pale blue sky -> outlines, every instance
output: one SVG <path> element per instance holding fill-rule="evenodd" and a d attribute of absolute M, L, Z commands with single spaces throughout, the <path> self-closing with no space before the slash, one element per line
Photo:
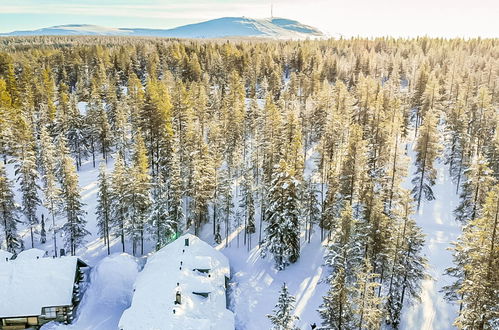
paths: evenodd
<path fill-rule="evenodd" d="M 341 34 L 347 36 L 411 36 L 424 35 L 448 37 L 460 36 L 467 37 L 499 37 L 499 0 L 341 0 L 274 0 L 274 16 L 290 18 L 315 26 L 333 35 Z M 270 16 L 270 0 L 145 0 L 0 0 L 0 32 L 9 32 L 15 30 L 32 29 L 65 24 L 93 24 L 114 27 L 170 28 L 180 25 L 226 16 L 243 16 L 261 18 Z"/>

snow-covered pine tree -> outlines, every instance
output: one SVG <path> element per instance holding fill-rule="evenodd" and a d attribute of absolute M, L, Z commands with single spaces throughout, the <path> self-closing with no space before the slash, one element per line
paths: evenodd
<path fill-rule="evenodd" d="M 114 170 L 111 176 L 111 192 L 110 196 L 111 206 L 111 219 L 112 219 L 110 232 L 114 235 L 120 237 L 122 246 L 122 251 L 125 252 L 125 225 L 129 216 L 128 211 L 130 206 L 129 201 L 129 190 L 130 186 L 129 181 L 130 181 L 123 159 L 119 154 L 115 154 L 115 163 Z"/>
<path fill-rule="evenodd" d="M 395 328 L 399 326 L 402 308 L 407 304 L 411 304 L 419 299 L 421 291 L 421 283 L 427 276 L 426 270 L 427 260 L 421 253 L 425 243 L 425 237 L 420 227 L 418 227 L 412 216 L 414 212 L 413 200 L 408 191 L 405 191 L 400 201 L 400 207 L 393 214 L 396 220 L 393 230 L 393 234 L 394 244 L 391 249 L 390 263 L 391 267 L 386 278 L 385 285 L 387 288 L 385 309 L 387 314 L 385 320 Z"/>
<path fill-rule="evenodd" d="M 232 180 L 230 173 L 230 169 L 224 169 L 226 168 L 219 170 L 218 174 L 218 178 L 216 188 L 217 190 L 215 194 L 216 198 L 217 199 L 213 202 L 217 205 L 216 209 L 216 213 L 215 217 L 218 225 L 223 221 L 225 230 L 226 248 L 228 245 L 228 237 L 230 232 L 231 226 L 231 221 L 234 211 Z M 216 226 L 215 239 L 217 242 L 221 243 L 222 239 L 220 231 L 220 226 Z"/>
<path fill-rule="evenodd" d="M 172 237 L 177 233 L 178 227 L 178 223 L 174 220 L 175 218 L 170 213 L 170 209 L 173 209 L 170 203 L 172 201 L 169 196 L 173 193 L 169 189 L 169 184 L 163 177 L 160 171 L 153 184 L 152 193 L 152 204 L 149 216 L 150 231 L 154 238 L 156 245 L 156 250 L 160 249 L 170 242 Z"/>
<path fill-rule="evenodd" d="M 344 268 L 340 268 L 337 272 L 328 279 L 329 288 L 325 296 L 323 296 L 323 302 L 319 307 L 318 311 L 322 320 L 322 324 L 325 329 L 332 329 L 336 330 L 351 329 L 355 327 L 354 315 L 350 301 L 353 291 L 353 289 L 346 279 L 345 270 Z"/>
<path fill-rule="evenodd" d="M 214 187 L 215 170 L 212 157 L 209 152 L 207 144 L 203 141 L 199 141 L 199 149 L 193 158 L 192 188 L 190 189 L 192 198 L 192 218 L 195 232 L 197 235 L 203 223 L 207 222 L 208 218 L 208 204 L 214 193 Z"/>
<path fill-rule="evenodd" d="M 459 276 L 455 284 L 443 289 L 454 290 L 454 295 L 458 297 L 461 304 L 460 314 L 455 321 L 454 325 L 461 329 L 495 329 L 499 324 L 498 314 L 499 310 L 497 302 L 497 292 L 499 292 L 499 274 L 497 270 L 499 266 L 499 246 L 498 242 L 499 228 L 499 185 L 495 185 L 489 192 L 484 206 L 482 215 L 471 221 L 463 228 L 463 232 L 453 247 L 454 262 L 460 271 L 454 274 Z"/>
<path fill-rule="evenodd" d="M 180 155 L 178 152 L 177 145 L 178 140 L 174 138 L 172 153 L 168 183 L 168 220 L 176 234 L 180 234 L 184 225 L 184 215 L 183 198 L 184 194 L 183 185 L 183 181 L 181 176 L 180 161 Z"/>
<path fill-rule="evenodd" d="M 70 105 L 68 117 L 68 129 L 66 133 L 67 143 L 70 150 L 75 159 L 76 168 L 79 169 L 81 165 L 84 158 L 88 156 L 88 149 L 85 124 L 84 119 L 79 110 L 77 106 L 75 96 L 70 97 Z"/>
<path fill-rule="evenodd" d="M 114 144 L 116 152 L 125 160 L 127 156 L 127 150 L 129 150 L 131 144 L 130 139 L 131 126 L 129 120 L 130 116 L 129 109 L 130 111 L 129 103 L 129 99 L 123 100 L 118 104 L 113 130 L 114 136 Z"/>
<path fill-rule="evenodd" d="M 109 123 L 107 112 L 103 107 L 99 107 L 97 121 L 98 125 L 97 129 L 98 133 L 98 140 L 101 153 L 103 158 L 107 161 L 108 155 L 111 151 L 112 140 L 113 140 L 112 134 L 111 127 Z"/>
<path fill-rule="evenodd" d="M 435 183 L 437 173 L 434 167 L 434 162 L 438 157 L 440 149 L 438 127 L 438 117 L 435 111 L 428 111 L 428 112 L 420 129 L 415 148 L 416 154 L 416 162 L 415 160 L 416 169 L 412 182 L 414 186 L 412 190 L 413 197 L 417 202 L 417 209 L 419 209 L 423 198 L 429 201 L 434 200 L 435 198 L 432 188 Z"/>
<path fill-rule="evenodd" d="M 273 178 L 267 196 L 268 205 L 266 212 L 265 220 L 267 224 L 265 231 L 265 236 L 262 245 L 262 253 L 264 257 L 268 251 L 274 258 L 277 269 L 282 270 L 291 263 L 297 262 L 300 254 L 299 228 L 300 224 L 300 208 L 298 194 L 300 182 L 292 176 L 292 171 L 286 162 L 282 159 L 274 170 Z"/>
<path fill-rule="evenodd" d="M 469 119 L 465 110 L 466 108 L 466 104 L 465 93 L 459 93 L 458 99 L 450 107 L 446 114 L 446 141 L 445 164 L 449 165 L 449 171 L 453 181 L 457 184 L 459 189 L 463 168 L 467 165 L 470 143 L 470 138 L 467 129 Z"/>
<path fill-rule="evenodd" d="M 133 161 L 133 165 L 129 174 L 130 178 L 130 186 L 128 187 L 130 195 L 130 202 L 129 209 L 130 215 L 125 226 L 125 232 L 132 238 L 132 249 L 133 255 L 136 255 L 139 242 L 141 253 L 143 255 L 144 228 L 148 217 L 149 209 L 151 205 L 151 198 L 150 191 L 151 179 L 149 174 L 148 159 L 146 153 L 146 149 L 144 141 L 139 130 L 135 136 Z"/>
<path fill-rule="evenodd" d="M 328 266 L 330 272 L 327 278 L 329 289 L 327 293 L 323 298 L 323 304 L 319 307 L 319 312 L 323 320 L 322 324 L 327 328 L 336 329 L 348 329 L 354 327 L 355 322 L 352 301 L 354 290 L 355 272 L 362 263 L 366 238 L 364 229 L 360 222 L 353 217 L 351 207 L 347 205 L 342 210 L 340 218 L 335 221 L 333 229 L 325 258 L 325 265 Z"/>
<path fill-rule="evenodd" d="M 361 192 L 361 184 L 366 181 L 364 177 L 366 175 L 365 171 L 366 165 L 366 151 L 367 144 L 362 135 L 362 130 L 361 126 L 357 124 L 350 125 L 350 136 L 345 157 L 344 155 L 339 181 L 339 203 L 345 201 L 349 201 L 349 205 L 352 205 L 358 201 L 360 190 Z"/>
<path fill-rule="evenodd" d="M 65 247 L 70 250 L 71 255 L 75 255 L 76 249 L 84 243 L 84 238 L 91 233 L 85 229 L 86 221 L 84 217 L 85 213 L 83 209 L 84 204 L 81 201 L 80 191 L 76 169 L 74 161 L 69 154 L 67 147 L 65 147 L 61 152 L 61 166 L 60 170 L 61 176 L 61 188 L 62 210 L 66 217 L 66 222 L 62 227 L 65 237 Z M 61 145 L 66 145 L 66 141 L 63 137 L 61 140 Z"/>
<path fill-rule="evenodd" d="M 150 168 L 153 176 L 157 174 L 161 163 L 172 157 L 169 153 L 173 136 L 172 104 L 170 98 L 170 94 L 168 89 L 164 83 L 155 79 L 155 77 L 149 77 L 145 91 L 145 101 L 138 114 L 137 123 L 144 136 L 145 143 L 149 152 L 149 160 L 151 164 Z"/>
<path fill-rule="evenodd" d="M 461 184 L 460 203 L 454 212 L 457 220 L 464 223 L 473 220 L 481 215 L 481 211 L 487 195 L 491 188 L 495 182 L 495 178 L 493 177 L 493 173 L 488 166 L 487 162 L 484 157 L 480 156 L 474 158 L 470 167 L 464 171 L 464 175 L 467 179 Z"/>
<path fill-rule="evenodd" d="M 315 225 L 318 224 L 321 218 L 321 214 L 320 205 L 318 199 L 318 195 L 319 191 L 317 190 L 316 185 L 310 177 L 305 184 L 306 185 L 304 190 L 302 199 L 303 201 L 303 217 L 305 221 L 305 236 L 309 244 L 310 242 L 312 233 Z"/>
<path fill-rule="evenodd" d="M 31 246 L 34 247 L 34 231 L 38 221 L 36 214 L 37 208 L 41 203 L 38 193 L 39 188 L 38 183 L 39 174 L 37 168 L 35 146 L 32 128 L 30 121 L 22 116 L 18 124 L 19 144 L 15 166 L 15 174 L 19 183 L 20 188 L 19 188 L 22 195 L 22 213 L 24 214 L 26 223 L 30 230 L 31 242 Z"/>
<path fill-rule="evenodd" d="M 245 220 L 244 225 L 245 229 L 244 240 L 244 244 L 248 243 L 248 249 L 251 249 L 251 237 L 255 232 L 255 215 L 254 196 L 253 173 L 252 169 L 250 168 L 244 171 L 243 180 L 241 187 L 241 198 L 239 206 L 244 210 L 244 218 Z"/>
<path fill-rule="evenodd" d="M 0 154 L 2 157 L 5 164 L 7 161 L 7 154 L 9 151 L 9 146 L 11 142 L 12 136 L 12 122 L 14 118 L 14 111 L 12 111 L 12 100 L 9 93 L 7 89 L 7 85 L 5 80 L 0 78 Z"/>
<path fill-rule="evenodd" d="M 295 325 L 296 320 L 298 320 L 298 316 L 292 315 L 295 307 L 294 305 L 296 301 L 295 297 L 290 294 L 286 285 L 284 282 L 279 293 L 278 301 L 273 311 L 273 314 L 268 314 L 267 316 L 270 320 L 272 324 L 272 330 L 296 330 L 298 329 Z"/>
<path fill-rule="evenodd" d="M 106 172 L 106 168 L 105 163 L 101 163 L 99 170 L 98 184 L 99 188 L 97 195 L 97 204 L 96 211 L 97 225 L 99 230 L 99 234 L 102 239 L 104 239 L 104 242 L 107 247 L 107 252 L 109 256 L 110 252 L 110 241 L 111 207 L 111 189 Z"/>
<path fill-rule="evenodd" d="M 352 299 L 353 309 L 356 319 L 356 328 L 370 330 L 381 329 L 381 323 L 383 316 L 383 312 L 382 305 L 383 299 L 378 296 L 378 288 L 382 285 L 376 280 L 379 276 L 379 274 L 373 273 L 373 268 L 371 262 L 367 257 L 362 264 L 357 267 L 356 276 L 356 281 L 354 287 L 354 298 Z"/>
<path fill-rule="evenodd" d="M 23 242 L 17 233 L 17 226 L 20 221 L 18 217 L 18 209 L 15 204 L 13 191 L 12 188 L 12 183 L 8 180 L 4 165 L 0 162 L 0 225 L 2 228 L 3 241 L 0 241 L 0 246 L 4 247 L 9 253 L 15 254 L 23 249 Z"/>
<path fill-rule="evenodd" d="M 51 228 L 54 247 L 54 256 L 58 256 L 57 237 L 57 227 L 55 221 L 58 213 L 61 207 L 61 190 L 58 184 L 56 174 L 56 154 L 55 147 L 50 136 L 45 128 L 41 128 L 40 142 L 41 150 L 40 154 L 41 162 L 41 166 L 43 174 L 42 178 L 44 198 L 43 204 L 50 214 L 52 222 Z"/>

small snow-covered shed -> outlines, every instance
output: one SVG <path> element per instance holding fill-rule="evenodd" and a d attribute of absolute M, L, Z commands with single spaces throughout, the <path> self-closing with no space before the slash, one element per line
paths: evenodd
<path fill-rule="evenodd" d="M 68 323 L 72 321 L 75 312 L 84 291 L 88 265 L 76 257 L 71 256 L 55 258 L 40 257 L 39 251 L 28 251 L 24 254 L 20 253 L 16 259 L 6 261 L 0 265 L 0 330 L 15 329 L 35 328 L 51 321 L 56 321 Z"/>
<path fill-rule="evenodd" d="M 226 292 L 228 281 L 230 277 L 230 269 L 228 259 L 221 253 L 194 235 L 186 234 L 166 246 L 149 257 L 144 269 L 139 275 L 134 286 L 134 294 L 131 306 L 123 314 L 119 323 L 119 329 L 126 330 L 146 329 L 165 330 L 234 330 L 234 314 L 227 309 L 227 297 Z"/>

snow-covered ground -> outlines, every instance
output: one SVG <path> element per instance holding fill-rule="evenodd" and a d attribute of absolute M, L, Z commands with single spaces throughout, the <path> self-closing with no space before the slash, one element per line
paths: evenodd
<path fill-rule="evenodd" d="M 286 282 L 290 292 L 296 297 L 296 315 L 300 318 L 297 324 L 302 329 L 309 329 L 311 323 L 321 324 L 317 309 L 328 286 L 320 280 L 324 278 L 323 260 L 324 250 L 317 233 L 313 235 L 311 243 L 302 243 L 302 253 L 299 261 L 280 272 L 275 271 L 271 258 L 262 259 L 257 244 L 258 234 L 253 235 L 254 246 L 250 251 L 243 244 L 243 232 L 238 229 L 230 237 L 229 247 L 225 248 L 225 241 L 215 248 L 220 250 L 229 258 L 233 277 L 231 309 L 236 313 L 236 330 L 270 329 L 270 324 L 265 314 L 272 313 L 282 283 Z M 97 183 L 98 165 L 94 169 L 91 160 L 87 160 L 79 171 L 80 185 L 82 189 L 82 199 L 86 206 L 88 224 L 87 228 L 91 233 L 86 246 L 78 251 L 80 257 L 93 267 L 90 286 L 79 309 L 79 316 L 72 326 L 46 326 L 45 329 L 90 329 L 115 330 L 122 313 L 129 306 L 132 293 L 132 286 L 143 259 L 139 261 L 129 255 L 121 254 L 121 245 L 118 238 L 112 241 L 111 256 L 107 258 L 107 252 L 102 240 L 98 238 L 96 225 L 95 212 L 98 187 Z M 456 315 L 456 307 L 443 301 L 443 294 L 439 292 L 442 286 L 448 284 L 450 279 L 442 275 L 445 269 L 452 264 L 451 253 L 447 249 L 459 234 L 460 229 L 453 218 L 452 212 L 456 205 L 458 198 L 445 166 L 438 164 L 438 181 L 434 188 L 437 199 L 431 202 L 424 202 L 416 220 L 427 236 L 425 252 L 429 260 L 429 272 L 433 278 L 423 282 L 422 301 L 403 311 L 402 329 L 453 329 L 452 323 Z M 49 213 L 41 206 L 38 215 L 45 214 L 47 225 L 47 243 L 42 245 L 37 241 L 36 247 L 49 251 L 49 255 L 53 255 Z M 201 233 L 201 238 L 214 245 L 209 224 Z M 29 230 L 23 232 L 26 246 L 30 247 Z M 153 251 L 153 242 L 147 242 L 146 252 Z M 13 166 L 8 164 L 8 175 L 13 179 Z M 107 165 L 109 172 L 114 167 L 111 159 Z M 313 166 L 311 159 L 307 159 L 307 167 Z M 62 247 L 62 238 L 58 236 L 58 246 Z M 17 201 L 20 202 L 20 195 L 16 192 Z M 62 226 L 63 220 L 59 218 L 58 223 Z M 412 150 L 409 155 L 414 159 Z M 409 173 L 413 173 L 412 165 Z M 308 154 L 313 155 L 312 149 Z"/>
<path fill-rule="evenodd" d="M 446 268 L 452 266 L 452 253 L 448 249 L 451 245 L 450 243 L 457 240 L 461 230 L 453 215 L 453 211 L 457 207 L 458 197 L 455 184 L 451 180 L 447 166 L 437 161 L 436 166 L 438 173 L 436 184 L 433 189 L 437 200 L 423 202 L 415 219 L 426 235 L 426 243 L 424 252 L 428 260 L 428 272 L 431 278 L 423 281 L 422 285 L 421 302 L 416 302 L 411 306 L 403 311 L 401 329 L 441 330 L 454 329 L 452 324 L 457 315 L 457 307 L 443 299 L 442 287 L 451 283 L 451 278 L 443 275 Z M 414 173 L 413 161 L 415 157 L 414 151 L 410 149 L 409 154 L 411 161 L 410 173 Z M 405 183 L 406 187 L 410 187 L 410 178 Z"/>

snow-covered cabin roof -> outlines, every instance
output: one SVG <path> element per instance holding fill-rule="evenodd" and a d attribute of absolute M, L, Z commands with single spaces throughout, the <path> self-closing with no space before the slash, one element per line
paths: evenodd
<path fill-rule="evenodd" d="M 72 306 L 73 289 L 76 271 L 78 262 L 82 263 L 77 257 L 45 258 L 36 259 L 23 258 L 19 259 L 20 254 L 18 258 L 4 263 L 0 266 L 0 318 L 6 317 L 27 316 L 37 316 L 42 314 L 42 307 L 65 306 Z"/>
<path fill-rule="evenodd" d="M 147 263 L 135 282 L 135 290 L 131 307 L 124 312 L 119 323 L 119 328 L 126 330 L 146 329 L 163 330 L 234 330 L 234 314 L 226 308 L 225 278 L 230 276 L 230 269 L 228 260 L 224 255 L 194 235 L 186 234 L 166 246 L 148 258 Z M 181 293 L 181 304 L 175 304 L 177 291 Z M 208 273 L 200 272 L 196 269 L 209 269 Z M 207 298 L 198 293 L 208 294 Z M 184 242 L 189 239 L 188 246 Z"/>
<path fill-rule="evenodd" d="M 40 258 L 47 257 L 47 252 L 43 250 L 34 248 L 30 248 L 32 249 L 25 250 L 21 252 L 17 255 L 16 260 L 24 260 L 35 259 Z"/>
<path fill-rule="evenodd" d="M 11 258 L 13 254 L 7 251 L 1 250 L 0 251 L 0 263 L 2 262 L 6 262 L 8 261 L 6 260 Z"/>

